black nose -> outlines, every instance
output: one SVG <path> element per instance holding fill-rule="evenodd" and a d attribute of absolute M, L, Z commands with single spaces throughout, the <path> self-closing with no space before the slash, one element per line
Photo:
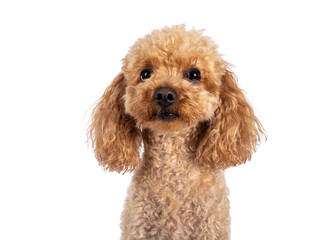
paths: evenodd
<path fill-rule="evenodd" d="M 163 108 L 165 108 L 173 104 L 177 100 L 178 96 L 175 90 L 171 88 L 167 87 L 163 87 L 156 89 L 154 95 L 154 101 Z"/>

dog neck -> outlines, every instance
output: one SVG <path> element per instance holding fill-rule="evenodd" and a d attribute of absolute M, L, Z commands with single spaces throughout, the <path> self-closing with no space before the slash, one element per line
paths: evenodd
<path fill-rule="evenodd" d="M 161 133 L 147 129 L 143 130 L 144 153 L 142 165 L 146 167 L 170 167 L 170 168 L 179 166 L 187 161 L 193 161 L 195 157 L 194 143 L 197 136 L 197 129 L 193 127 L 177 131 L 173 131 Z"/>

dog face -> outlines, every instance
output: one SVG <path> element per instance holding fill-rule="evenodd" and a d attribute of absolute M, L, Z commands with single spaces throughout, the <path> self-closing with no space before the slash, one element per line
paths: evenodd
<path fill-rule="evenodd" d="M 192 139 L 196 162 L 209 168 L 219 168 L 223 169 L 243 163 L 250 158 L 260 140 L 260 136 L 264 136 L 263 128 L 259 121 L 256 117 L 242 90 L 238 87 L 235 75 L 230 71 L 228 65 L 221 57 L 217 50 L 217 45 L 209 38 L 202 35 L 202 31 L 192 30 L 188 31 L 181 25 L 154 31 L 152 33 L 140 39 L 133 45 L 123 61 L 122 71 L 115 78 L 106 90 L 93 111 L 91 124 L 88 132 L 88 136 L 92 143 L 97 158 L 100 164 L 110 171 L 133 171 L 140 162 L 139 151 L 142 140 L 141 128 L 147 128 L 160 132 L 172 131 L 176 133 L 183 129 L 194 127 L 199 133 Z"/>
<path fill-rule="evenodd" d="M 218 106 L 219 102 L 219 91 L 221 83 L 221 77 L 224 73 L 225 69 L 225 63 L 221 58 L 217 51 L 217 47 L 211 39 L 203 37 L 201 31 L 192 30 L 188 32 L 184 30 L 183 26 L 178 26 L 175 28 L 170 28 L 159 31 L 154 31 L 149 35 L 144 38 L 137 41 L 124 59 L 124 64 L 122 70 L 127 83 L 126 92 L 124 96 L 125 104 L 125 111 L 137 121 L 137 125 L 150 128 L 159 131 L 170 131 L 197 125 L 199 122 L 208 120 L 213 117 L 214 113 Z"/>

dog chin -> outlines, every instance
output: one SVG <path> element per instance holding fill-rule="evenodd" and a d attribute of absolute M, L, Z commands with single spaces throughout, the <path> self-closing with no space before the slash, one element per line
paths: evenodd
<path fill-rule="evenodd" d="M 180 113 L 173 111 L 153 111 L 148 117 L 147 113 L 143 118 L 142 114 L 130 115 L 135 119 L 136 123 L 136 126 L 140 126 L 140 127 L 162 132 L 168 132 L 172 131 L 173 132 L 180 131 L 184 129 L 187 130 L 191 128 L 196 126 L 199 122 L 199 119 L 194 117 L 192 118 L 189 116 L 181 115 Z M 200 121 L 202 120 L 201 118 Z"/>
<path fill-rule="evenodd" d="M 153 117 L 150 121 L 146 121 L 142 122 L 141 127 L 146 128 L 152 129 L 158 132 L 167 132 L 172 131 L 170 132 L 181 131 L 182 129 L 186 129 L 190 128 L 189 124 L 188 124 L 181 119 L 182 118 L 174 114 L 164 114 L 158 115 L 157 113 L 157 115 Z"/>

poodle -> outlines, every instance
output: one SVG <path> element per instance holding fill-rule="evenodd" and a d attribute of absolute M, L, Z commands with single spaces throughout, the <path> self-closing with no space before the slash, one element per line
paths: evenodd
<path fill-rule="evenodd" d="M 183 24 L 153 31 L 135 43 L 124 58 L 121 71 L 114 79 L 94 108 L 88 132 L 88 136 L 100 165 L 106 170 L 120 172 L 134 172 L 121 219 L 122 240 L 144 239 L 230 239 L 230 221 L 228 191 L 224 175 L 224 169 L 244 163 L 251 158 L 264 134 L 264 129 L 255 115 L 242 90 L 238 87 L 236 77 L 230 70 L 230 66 L 217 51 L 217 46 L 212 39 L 203 35 L 203 31 L 194 29 L 187 30 Z"/>

